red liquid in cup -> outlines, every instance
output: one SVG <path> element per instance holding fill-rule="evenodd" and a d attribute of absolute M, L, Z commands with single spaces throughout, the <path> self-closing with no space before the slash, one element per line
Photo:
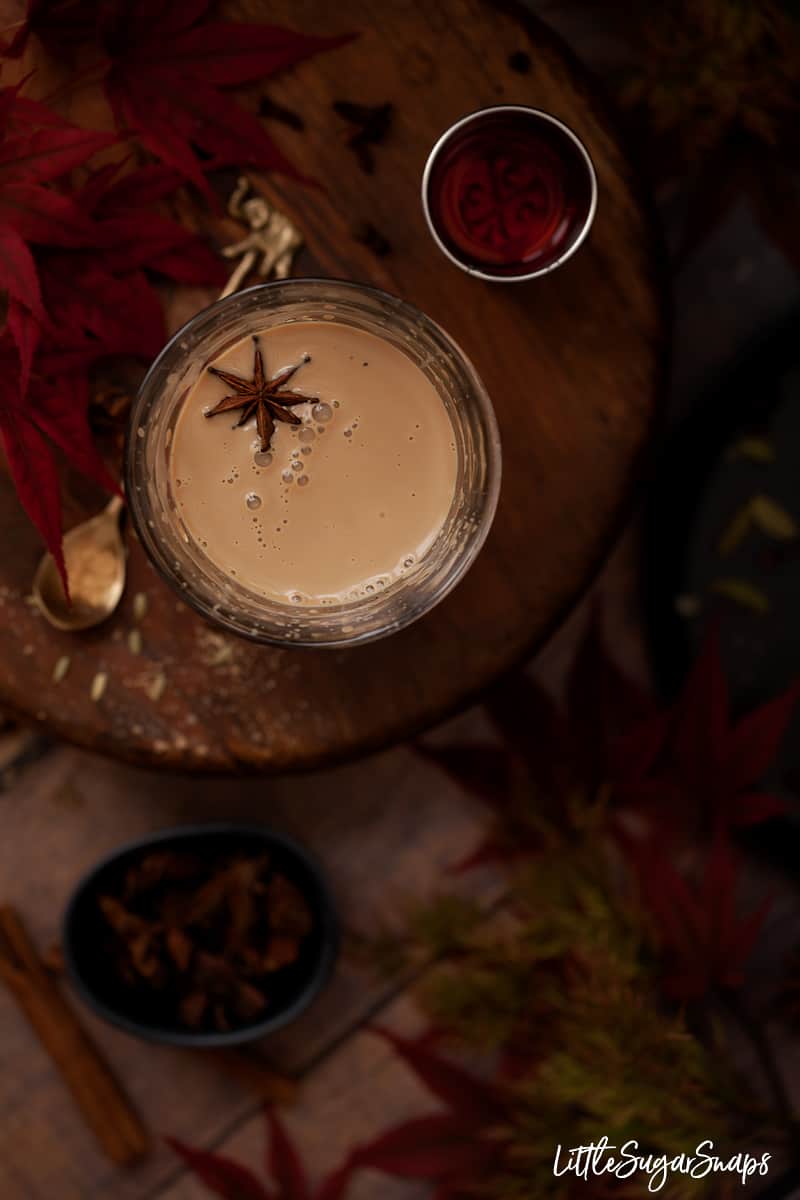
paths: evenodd
<path fill-rule="evenodd" d="M 463 265 L 497 277 L 527 275 L 544 269 L 564 256 L 580 235 L 590 214 L 593 191 L 591 170 L 580 148 L 562 128 L 535 113 L 491 110 L 455 130 L 436 155 L 428 178 L 427 198 L 430 217 L 437 234 L 448 251 Z"/>

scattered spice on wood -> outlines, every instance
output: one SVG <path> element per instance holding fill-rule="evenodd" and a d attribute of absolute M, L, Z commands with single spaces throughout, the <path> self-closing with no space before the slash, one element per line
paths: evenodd
<path fill-rule="evenodd" d="M 114 884 L 97 897 L 97 903 L 110 935 L 106 951 L 117 980 L 129 994 L 131 1012 L 141 1011 L 143 1021 L 181 1026 L 194 1031 L 228 1031 L 252 1024 L 265 1016 L 286 985 L 286 975 L 300 960 L 304 942 L 313 929 L 312 914 L 300 889 L 275 868 L 268 854 L 250 855 L 242 852 L 216 858 L 165 848 L 148 853 L 128 867 Z"/>
<path fill-rule="evenodd" d="M 149 699 L 156 704 L 162 697 L 166 688 L 167 680 L 165 673 L 161 670 L 149 684 L 146 689 L 146 693 Z"/>
<path fill-rule="evenodd" d="M 388 256 L 392 251 L 392 246 L 389 240 L 370 222 L 366 221 L 356 226 L 354 233 L 355 240 L 368 248 L 376 257 L 381 258 Z"/>
<path fill-rule="evenodd" d="M 724 596 L 739 605 L 762 615 L 769 611 L 770 605 L 768 598 L 765 593 L 747 580 L 729 577 L 715 579 L 710 585 L 710 590 L 714 593 Z"/>
<path fill-rule="evenodd" d="M 522 74 L 528 74 L 531 67 L 531 60 L 529 55 L 523 51 L 517 51 L 508 56 L 508 64 L 511 69 L 517 73 Z"/>
<path fill-rule="evenodd" d="M 213 666 L 221 666 L 233 660 L 233 647 L 228 643 L 224 643 L 214 650 L 206 659 L 207 664 Z"/>
<path fill-rule="evenodd" d="M 107 673 L 101 671 L 96 673 L 92 681 L 90 692 L 90 697 L 92 701 L 96 703 L 100 701 L 107 687 L 108 677 Z"/>
<path fill-rule="evenodd" d="M 52 681 L 57 684 L 61 682 L 65 678 L 69 671 L 71 664 L 71 658 L 67 654 L 59 658 L 54 666 L 52 674 Z"/>
<path fill-rule="evenodd" d="M 372 148 L 385 142 L 393 121 L 394 107 L 390 102 L 374 106 L 339 100 L 332 103 L 333 110 L 351 125 L 355 127 L 347 140 L 347 145 L 354 153 L 361 169 L 368 174 L 374 174 L 375 164 Z"/>
<path fill-rule="evenodd" d="M 299 113 L 279 103 L 268 96 L 263 96 L 260 101 L 258 112 L 261 118 L 272 118 L 299 132 L 305 131 L 305 121 Z"/>
<path fill-rule="evenodd" d="M 130 652 L 135 655 L 141 654 L 143 644 L 141 632 L 136 628 L 128 632 L 127 640 L 127 644 Z"/>
<path fill-rule="evenodd" d="M 134 621 L 138 622 L 142 620 L 146 614 L 148 609 L 148 598 L 145 593 L 137 592 L 133 599 L 133 615 Z"/>
<path fill-rule="evenodd" d="M 118 1165 L 131 1165 L 145 1156 L 149 1146 L 148 1134 L 107 1064 L 67 1003 L 37 952 L 18 914 L 7 904 L 0 907 L 0 980 L 6 987 L 31 1025 L 71 1092 L 87 1123 L 110 1159 Z"/>
<path fill-rule="evenodd" d="M 268 451 L 277 420 L 294 425 L 301 425 L 301 419 L 291 411 L 292 407 L 305 403 L 315 403 L 317 398 L 297 392 L 284 390 L 285 386 L 298 370 L 311 359 L 307 356 L 295 366 L 283 370 L 271 379 L 267 379 L 258 335 L 252 337 L 254 349 L 253 379 L 247 379 L 210 365 L 207 370 L 232 389 L 233 393 L 222 398 L 205 416 L 210 418 L 229 411 L 242 410 L 239 420 L 235 423 L 234 428 L 242 427 L 255 413 L 262 452 Z"/>

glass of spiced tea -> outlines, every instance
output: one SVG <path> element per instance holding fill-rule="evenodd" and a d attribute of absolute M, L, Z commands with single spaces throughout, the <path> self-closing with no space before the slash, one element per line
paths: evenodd
<path fill-rule="evenodd" d="M 439 137 L 429 156 L 422 180 L 422 204 L 428 227 L 439 248 L 453 263 L 477 278 L 494 282 L 518 282 L 534 279 L 559 267 L 575 253 L 590 231 L 597 205 L 597 177 L 586 146 L 566 124 L 543 110 L 517 105 L 500 105 L 479 110 L 458 120 Z"/>
<path fill-rule="evenodd" d="M 262 642 L 323 646 L 357 644 L 397 631 L 426 613 L 453 588 L 477 556 L 490 528 L 498 498 L 501 468 L 499 435 L 489 396 L 466 355 L 436 323 L 412 306 L 376 288 L 335 280 L 289 279 L 235 293 L 196 315 L 176 334 L 153 363 L 134 402 L 126 458 L 126 485 L 132 519 L 144 548 L 163 577 L 204 617 L 232 632 Z"/>

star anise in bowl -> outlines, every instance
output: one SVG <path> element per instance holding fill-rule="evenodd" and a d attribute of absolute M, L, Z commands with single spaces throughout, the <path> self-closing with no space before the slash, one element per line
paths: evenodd
<path fill-rule="evenodd" d="M 166 832 L 124 849 L 90 873 L 75 893 L 65 920 L 64 942 L 66 965 L 79 991 L 102 1016 L 143 1037 L 180 1044 L 225 1044 L 254 1039 L 288 1022 L 323 985 L 336 953 L 336 923 L 330 898 L 316 866 L 300 848 L 273 832 L 257 828 L 208 826 Z"/>

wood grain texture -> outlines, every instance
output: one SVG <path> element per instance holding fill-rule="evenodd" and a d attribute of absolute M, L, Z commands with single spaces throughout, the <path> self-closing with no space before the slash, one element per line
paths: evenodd
<path fill-rule="evenodd" d="M 409 736 L 470 701 L 494 678 L 539 647 L 593 577 L 620 527 L 650 435 L 664 374 L 665 335 L 658 261 L 649 217 L 608 115 L 588 76 L 551 32 L 509 2 L 402 0 L 378 7 L 365 0 L 274 0 L 269 20 L 322 33 L 358 29 L 360 38 L 269 83 L 270 96 L 304 114 L 308 126 L 302 134 L 271 122 L 271 130 L 291 158 L 324 185 L 314 190 L 273 177 L 264 187 L 299 224 L 310 246 L 301 268 L 378 284 L 415 303 L 446 327 L 472 358 L 493 397 L 503 439 L 504 480 L 497 518 L 486 546 L 469 575 L 437 609 L 410 628 L 382 642 L 349 651 L 260 648 L 218 633 L 189 611 L 157 578 L 130 533 L 130 585 L 119 613 L 101 630 L 75 637 L 54 632 L 24 601 L 41 550 L 3 474 L 0 480 L 0 703 L 69 741 L 138 763 L 197 771 L 276 771 L 334 761 Z M 437 253 L 424 224 L 417 192 L 427 151 L 441 131 L 467 110 L 502 101 L 529 103 L 550 110 L 574 127 L 590 148 L 599 175 L 599 208 L 590 239 L 564 268 L 532 284 L 494 285 L 470 279 Z M 394 128 L 385 144 L 375 148 L 376 173 L 364 174 L 345 142 L 348 129 L 330 106 L 337 99 L 396 105 Z M 141 655 L 131 655 L 126 642 L 137 590 L 149 598 Z M 378 260 L 353 235 L 362 221 L 371 221 L 393 245 L 392 255 Z M 171 317 L 185 319 L 203 299 L 196 294 L 178 297 Z M 242 0 L 228 7 L 244 18 L 263 19 L 263 4 Z M 64 653 L 72 657 L 70 673 L 57 687 L 50 682 L 54 665 Z M 511 71 L 507 57 L 519 49 L 531 56 L 527 75 Z M 89 698 L 95 672 L 108 672 L 108 687 L 98 704 Z M 150 696 L 162 672 L 166 683 L 159 700 Z"/>

